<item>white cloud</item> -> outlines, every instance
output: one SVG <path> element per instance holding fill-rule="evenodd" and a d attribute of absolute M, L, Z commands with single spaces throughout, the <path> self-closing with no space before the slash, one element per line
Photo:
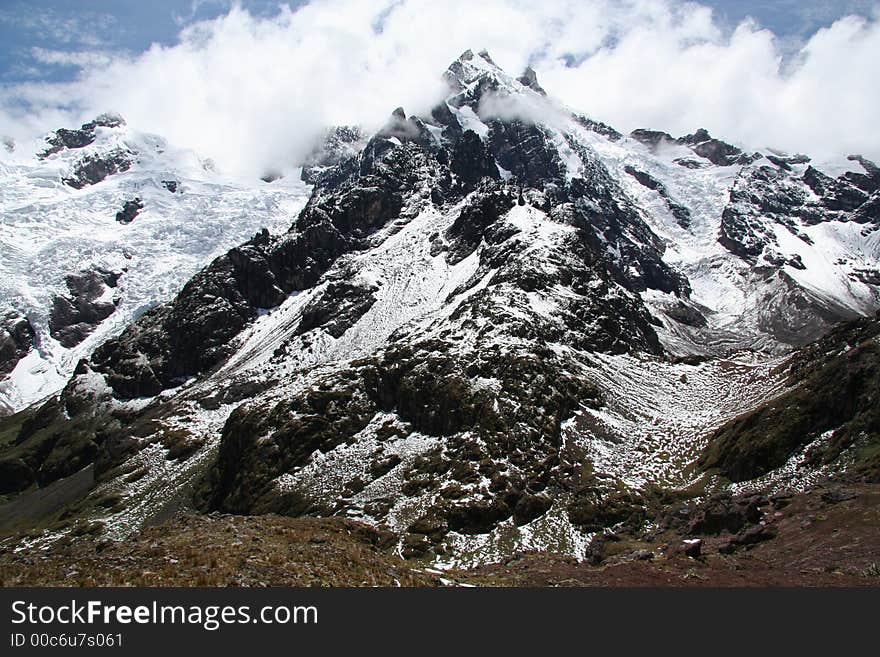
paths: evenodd
<path fill-rule="evenodd" d="M 858 151 L 880 160 L 880 132 L 876 126 L 880 94 L 880 23 L 847 17 L 815 35 L 803 48 L 794 64 L 783 69 L 775 35 L 748 21 L 726 36 L 705 7 L 658 0 L 549 0 L 539 3 L 523 0 L 448 1 L 437 3 L 424 0 L 315 0 L 295 10 L 285 7 L 274 17 L 256 17 L 237 7 L 220 18 L 185 27 L 176 46 L 155 46 L 137 57 L 115 56 L 108 61 L 83 61 L 79 79 L 69 84 L 34 83 L 5 88 L 0 130 L 22 140 L 23 133 L 79 122 L 101 111 L 117 110 L 137 129 L 160 133 L 179 145 L 193 147 L 230 170 L 257 175 L 297 158 L 327 123 L 360 123 L 372 128 L 381 125 L 395 106 L 403 105 L 409 113 L 424 111 L 444 93 L 439 75 L 453 58 L 466 48 L 487 48 L 497 63 L 516 75 L 530 62 L 546 90 L 570 106 L 624 131 L 647 126 L 682 134 L 704 126 L 718 136 L 753 147 L 771 146 L 820 154 Z"/>
<path fill-rule="evenodd" d="M 110 53 L 101 51 L 90 51 L 84 50 L 76 51 L 54 50 L 37 47 L 33 47 L 30 54 L 34 60 L 42 64 L 61 66 L 71 66 L 83 68 L 88 67 L 93 67 L 97 68 L 109 65 L 114 58 Z"/>

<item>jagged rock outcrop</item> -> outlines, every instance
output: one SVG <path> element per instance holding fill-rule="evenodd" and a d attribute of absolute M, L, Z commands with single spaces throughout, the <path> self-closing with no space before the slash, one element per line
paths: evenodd
<path fill-rule="evenodd" d="M 97 184 L 111 175 L 128 170 L 134 162 L 134 153 L 121 149 L 115 149 L 105 154 L 90 154 L 85 156 L 74 165 L 69 175 L 61 179 L 63 183 L 75 189 L 81 189 L 87 186 Z"/>
<path fill-rule="evenodd" d="M 78 129 L 72 129 L 60 128 L 46 137 L 47 148 L 39 154 L 39 158 L 46 158 L 65 149 L 76 149 L 83 148 L 93 143 L 96 138 L 96 131 L 98 127 L 115 128 L 126 124 L 120 116 L 112 114 L 103 114 L 84 124 Z"/>
<path fill-rule="evenodd" d="M 592 132 L 602 135 L 615 142 L 623 138 L 623 135 L 612 127 L 602 122 L 591 119 L 588 117 L 580 115 L 574 115 L 575 121 Z"/>
<path fill-rule="evenodd" d="M 745 164 L 750 162 L 750 156 L 744 154 L 742 150 L 725 142 L 714 138 L 704 129 L 699 129 L 695 133 L 679 138 L 677 142 L 688 146 L 699 156 L 708 160 L 717 166 L 730 166 L 734 164 Z"/>
<path fill-rule="evenodd" d="M 28 319 L 15 310 L 9 310 L 0 315 L 0 376 L 10 373 L 21 359 L 30 351 L 34 344 L 35 332 Z"/>
<path fill-rule="evenodd" d="M 108 289 L 115 288 L 121 274 L 99 269 L 95 269 L 68 275 L 65 280 L 69 295 L 55 295 L 49 321 L 50 334 L 64 346 L 71 347 L 81 343 L 95 327 L 115 311 L 116 305 L 112 299 L 107 299 Z"/>
<path fill-rule="evenodd" d="M 534 188 L 543 188 L 549 183 L 556 183 L 564 176 L 564 168 L 556 150 L 549 145 L 547 136 L 538 125 L 530 125 L 520 121 L 504 122 L 496 120 L 491 123 L 488 139 L 488 145 L 500 166 L 513 174 L 517 181 Z"/>
<path fill-rule="evenodd" d="M 546 93 L 539 83 L 537 77 L 537 73 L 531 67 L 527 67 L 521 76 L 517 80 L 525 86 L 542 95 L 546 95 Z"/>
<path fill-rule="evenodd" d="M 124 202 L 121 210 L 116 215 L 116 221 L 122 224 L 128 224 L 132 222 L 144 208 L 144 202 L 138 197 Z"/>
<path fill-rule="evenodd" d="M 756 154 L 750 155 L 743 152 L 742 149 L 712 137 L 707 130 L 702 128 L 691 134 L 676 139 L 666 132 L 644 129 L 636 129 L 630 133 L 630 137 L 644 144 L 655 152 L 664 146 L 684 146 L 693 151 L 695 155 L 717 166 L 747 165 L 761 157 Z M 677 163 L 690 168 L 699 168 L 700 164 L 687 159 L 679 159 Z"/>
<path fill-rule="evenodd" d="M 661 131 L 639 128 L 631 132 L 629 136 L 634 139 L 654 150 L 665 144 L 675 144 L 677 140 L 668 133 Z"/>
<path fill-rule="evenodd" d="M 809 243 L 810 239 L 804 232 L 804 227 L 832 221 L 870 224 L 873 229 L 880 225 L 880 217 L 872 207 L 870 196 L 854 182 L 870 191 L 880 184 L 880 175 L 868 163 L 866 175 L 849 172 L 835 180 L 809 165 L 801 178 L 782 168 L 766 165 L 743 169 L 730 192 L 730 202 L 723 211 L 719 242 L 734 254 L 753 263 L 763 256 L 763 260 L 771 264 L 787 263 L 796 268 L 804 266 L 781 256 L 774 226 L 779 225 L 796 237 Z"/>

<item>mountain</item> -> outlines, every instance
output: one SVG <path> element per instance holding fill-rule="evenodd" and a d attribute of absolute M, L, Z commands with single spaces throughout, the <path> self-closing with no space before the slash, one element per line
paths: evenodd
<path fill-rule="evenodd" d="M 75 130 L 60 129 L 48 136 L 35 158 L 19 153 L 0 163 L 0 243 L 4 257 L 0 261 L 0 414 L 17 411 L 61 390 L 79 361 L 150 308 L 173 297 L 198 269 L 264 227 L 279 233 L 288 227 L 289 215 L 298 211 L 308 199 L 308 187 L 295 179 L 282 179 L 271 185 L 227 179 L 211 169 L 213 165 L 190 152 L 171 147 L 163 138 L 134 131 L 118 116 L 104 115 Z"/>
<path fill-rule="evenodd" d="M 669 514 L 684 503 L 691 513 L 735 515 L 735 535 L 756 525 L 743 496 L 805 491 L 820 481 L 877 481 L 876 360 L 880 302 L 880 169 L 859 155 L 824 163 L 767 149 L 753 152 L 721 141 L 702 129 L 680 138 L 644 129 L 627 136 L 554 102 L 529 69 L 517 79 L 499 69 L 487 53 L 466 52 L 444 72 L 450 95 L 423 117 L 398 108 L 373 136 L 351 127 L 334 128 L 302 168 L 299 182 L 289 176 L 254 187 L 226 182 L 197 161 L 109 117 L 50 137 L 41 160 L 3 169 L 19 195 L 4 207 L 4 246 L 16 235 L 51 233 L 44 250 L 32 249 L 6 267 L 9 305 L 1 344 L 11 416 L 0 421 L 0 479 L 8 496 L 1 530 L 32 529 L 28 545 L 44 545 L 89 529 L 117 541 L 184 508 L 238 515 L 341 516 L 391 531 L 398 554 L 452 568 L 499 561 L 526 549 L 590 558 L 610 530 L 642 542 L 652 523 L 694 532 Z M 26 205 L 38 178 L 47 201 Z"/>

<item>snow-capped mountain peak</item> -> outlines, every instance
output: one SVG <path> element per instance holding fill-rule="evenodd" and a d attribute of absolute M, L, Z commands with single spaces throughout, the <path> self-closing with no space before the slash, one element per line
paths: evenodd
<path fill-rule="evenodd" d="M 682 490 L 708 478 L 697 462 L 713 430 L 785 391 L 784 354 L 828 331 L 835 323 L 880 309 L 880 174 L 871 162 L 856 160 L 862 171 L 827 175 L 804 158 L 749 152 L 700 130 L 681 138 L 647 129 L 627 135 L 556 104 L 531 71 L 516 79 L 498 68 L 487 53 L 466 52 L 445 72 L 451 95 L 424 117 L 397 108 L 373 136 L 351 128 L 332 129 L 302 172 L 303 185 L 288 179 L 247 187 L 166 159 L 172 151 L 119 126 L 95 128 L 94 154 L 124 152 L 129 166 L 75 190 L 52 161 L 82 162 L 74 147 L 5 174 L 22 196 L 35 175 L 48 190 L 44 204 L 33 207 L 3 198 L 4 249 L 23 232 L 40 235 L 47 208 L 69 219 L 50 223 L 45 247 L 59 254 L 42 273 L 33 263 L 47 252 L 32 248 L 4 265 L 10 300 L 3 347 L 15 364 L 4 384 L 14 409 L 36 399 L 26 382 L 43 380 L 34 363 L 56 367 L 53 391 L 73 371 L 61 395 L 41 408 L 74 435 L 111 414 L 114 420 L 96 443 L 69 448 L 50 432 L 21 439 L 46 442 L 26 466 L 34 479 L 49 484 L 92 459 L 109 488 L 125 488 L 131 501 L 124 511 L 102 517 L 116 536 L 125 535 L 197 478 L 196 506 L 223 512 L 344 515 L 392 528 L 404 554 L 467 564 L 517 549 L 555 549 L 583 556 L 591 534 L 624 520 L 605 509 L 643 505 L 653 485 Z M 798 445 L 780 453 L 792 482 L 806 478 Z M 114 472 L 120 465 L 143 474 L 133 484 Z M 158 184 L 172 167 L 178 189 Z M 71 225 L 82 225 L 71 240 L 61 241 Z"/>

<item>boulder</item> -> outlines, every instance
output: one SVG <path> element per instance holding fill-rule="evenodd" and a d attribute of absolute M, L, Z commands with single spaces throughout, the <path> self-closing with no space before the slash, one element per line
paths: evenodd
<path fill-rule="evenodd" d="M 128 224 L 133 221 L 144 207 L 142 200 L 138 196 L 133 199 L 126 201 L 120 211 L 116 213 L 116 221 L 122 224 Z"/>
<path fill-rule="evenodd" d="M 0 314 L 0 377 L 9 373 L 15 368 L 17 364 L 33 347 L 35 339 L 35 332 L 28 319 L 15 310 L 9 310 L 4 314 Z"/>

